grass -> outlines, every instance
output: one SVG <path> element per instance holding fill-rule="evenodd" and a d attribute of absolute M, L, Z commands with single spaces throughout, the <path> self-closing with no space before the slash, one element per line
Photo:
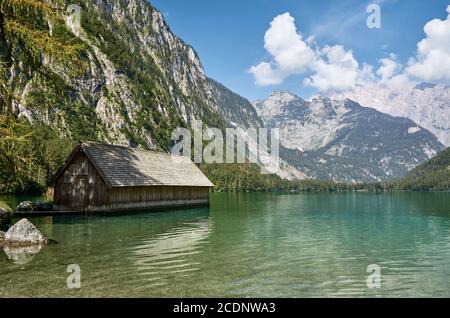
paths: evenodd
<path fill-rule="evenodd" d="M 9 213 L 13 212 L 13 210 L 6 202 L 2 201 L 0 201 L 0 209 L 2 209 L 8 212 Z"/>

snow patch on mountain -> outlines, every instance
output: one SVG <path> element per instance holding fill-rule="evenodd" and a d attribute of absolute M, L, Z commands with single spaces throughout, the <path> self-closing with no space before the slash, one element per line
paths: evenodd
<path fill-rule="evenodd" d="M 352 100 L 342 98 L 337 100 L 326 97 L 317 97 L 308 102 L 291 93 L 276 91 L 265 100 L 259 100 L 254 103 L 255 108 L 266 126 L 270 128 L 278 128 L 280 132 L 280 143 L 285 149 L 282 156 L 285 160 L 310 178 L 316 178 L 350 182 L 375 181 L 389 180 L 402 176 L 419 164 L 434 156 L 445 147 L 434 135 L 411 120 L 406 118 L 391 116 L 368 107 L 364 107 Z"/>
<path fill-rule="evenodd" d="M 366 107 L 371 107 L 381 112 L 394 116 L 405 117 L 410 119 L 431 132 L 446 146 L 450 146 L 450 86 L 439 84 L 420 83 L 422 84 L 413 84 L 393 85 L 389 86 L 381 84 L 374 84 L 361 87 L 346 92 L 330 94 L 330 97 L 336 99 L 343 99 L 348 98 L 353 100 Z"/>

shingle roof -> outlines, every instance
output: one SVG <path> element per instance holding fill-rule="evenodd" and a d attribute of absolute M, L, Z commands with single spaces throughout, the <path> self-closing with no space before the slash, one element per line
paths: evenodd
<path fill-rule="evenodd" d="M 173 157 L 169 154 L 159 152 L 139 150 L 120 146 L 116 146 L 91 142 L 82 142 L 81 147 L 110 187 L 149 186 L 181 186 L 204 187 L 212 187 L 214 186 L 195 164 L 189 158 L 179 156 Z"/>

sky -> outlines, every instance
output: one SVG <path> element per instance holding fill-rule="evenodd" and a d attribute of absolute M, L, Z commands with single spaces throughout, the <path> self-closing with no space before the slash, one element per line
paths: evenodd
<path fill-rule="evenodd" d="M 235 92 L 252 101 L 269 96 L 273 90 L 288 90 L 304 98 L 320 93 L 349 90 L 371 84 L 404 84 L 414 82 L 450 83 L 450 4 L 450 0 L 371 0 L 367 1 L 355 0 L 330 1 L 326 0 L 226 0 L 150 0 L 151 4 L 163 13 L 172 31 L 196 50 L 208 76 L 220 82 Z M 367 12 L 367 6 L 376 4 L 380 10 L 380 28 L 368 28 L 367 19 L 377 22 L 377 11 Z"/>

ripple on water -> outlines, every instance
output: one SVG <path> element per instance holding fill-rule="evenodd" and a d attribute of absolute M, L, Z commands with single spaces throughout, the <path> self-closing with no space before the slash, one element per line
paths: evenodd
<path fill-rule="evenodd" d="M 450 206 L 450 196 L 440 195 L 405 194 L 393 195 L 346 194 L 300 195 L 252 194 L 247 195 L 215 194 L 210 209 L 197 209 L 102 218 L 98 217 L 79 218 L 61 217 L 34 220 L 37 226 L 60 244 L 43 247 L 27 264 L 18 264 L 1 252 L 0 259 L 0 296 L 27 296 L 170 297 L 375 297 L 450 296 L 450 214 L 446 207 Z M 82 290 L 68 291 L 65 285 L 67 277 L 67 264 L 79 263 L 82 270 Z M 375 263 L 381 267 L 382 290 L 368 290 L 367 285 L 367 266 Z"/>
<path fill-rule="evenodd" d="M 130 262 L 136 269 L 135 273 L 139 278 L 146 282 L 153 282 L 156 284 L 164 284 L 164 278 L 171 275 L 183 275 L 200 269 L 201 262 L 193 260 L 195 255 L 202 251 L 202 245 L 206 243 L 209 234 L 212 228 L 211 220 L 207 219 L 201 222 L 183 224 L 164 233 L 137 243 L 130 251 Z"/>

